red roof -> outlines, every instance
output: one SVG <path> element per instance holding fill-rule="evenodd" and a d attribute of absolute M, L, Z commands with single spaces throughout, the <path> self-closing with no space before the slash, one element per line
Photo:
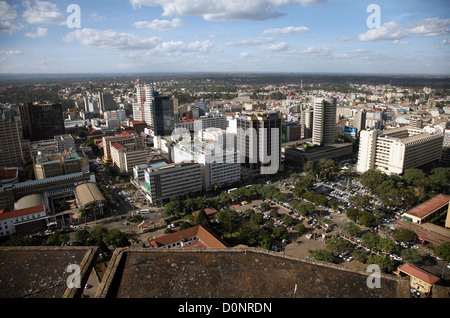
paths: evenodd
<path fill-rule="evenodd" d="M 111 144 L 111 146 L 117 149 L 120 149 L 124 147 L 123 144 L 117 143 L 119 142 L 115 142 Z"/>
<path fill-rule="evenodd" d="M 5 212 L 0 213 L 0 220 L 4 220 L 6 219 L 18 217 L 26 215 L 45 211 L 43 205 L 38 205 L 40 206 L 31 207 L 13 211 Z"/>
<path fill-rule="evenodd" d="M 410 210 L 405 213 L 412 215 L 413 215 L 419 218 L 422 218 L 428 214 L 448 204 L 450 200 L 450 196 L 445 195 L 443 194 L 439 194 Z"/>
<path fill-rule="evenodd" d="M 400 267 L 399 268 L 400 271 L 402 271 L 411 276 L 413 276 L 429 284 L 433 284 L 437 282 L 439 278 L 420 269 L 416 267 L 406 263 Z"/>
<path fill-rule="evenodd" d="M 197 225 L 184 230 L 182 230 L 156 238 L 150 241 L 149 240 L 149 244 L 155 247 L 161 247 L 169 245 L 183 240 L 189 238 L 197 237 L 201 243 L 189 244 L 188 247 L 221 248 L 225 248 L 229 246 L 219 238 L 205 228 L 199 225 Z"/>
<path fill-rule="evenodd" d="M 12 169 L 10 169 L 0 170 L 0 179 L 11 179 L 16 177 L 18 172 L 18 169 L 16 168 Z"/>
<path fill-rule="evenodd" d="M 118 133 L 114 134 L 117 136 L 126 136 L 137 135 L 137 132 L 133 130 L 129 130 L 127 131 L 122 131 Z"/>

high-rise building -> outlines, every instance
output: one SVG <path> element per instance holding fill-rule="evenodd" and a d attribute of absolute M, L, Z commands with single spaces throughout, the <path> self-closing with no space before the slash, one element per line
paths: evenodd
<path fill-rule="evenodd" d="M 167 96 L 159 95 L 155 95 L 153 101 L 153 120 L 152 127 L 154 128 L 154 132 L 155 136 L 166 136 L 170 135 L 175 128 L 175 125 L 177 121 L 174 111 L 174 101 L 171 97 Z"/>
<path fill-rule="evenodd" d="M 308 139 L 312 137 L 313 119 L 313 110 L 311 109 L 305 109 L 301 111 L 301 139 Z"/>
<path fill-rule="evenodd" d="M 279 167 L 281 155 L 281 141 L 282 117 L 278 112 L 274 111 L 252 112 L 246 111 L 236 115 L 237 125 L 237 148 L 240 158 L 241 164 L 253 171 L 259 169 L 264 174 L 269 174 L 276 173 Z"/>
<path fill-rule="evenodd" d="M 427 132 L 421 129 L 406 126 L 383 131 L 375 130 L 365 130 L 361 132 L 357 168 L 357 172 L 362 173 L 368 170 L 378 170 L 387 174 L 402 174 L 406 169 L 415 168 L 441 158 L 444 135 L 439 131 L 432 133 Z"/>
<path fill-rule="evenodd" d="M 313 113 L 313 120 L 312 141 L 313 143 L 321 146 L 324 145 L 329 145 L 335 143 L 335 136 L 336 114 L 336 98 L 330 98 L 314 97 Z"/>
<path fill-rule="evenodd" d="M 357 129 L 357 133 L 359 134 L 362 130 L 365 130 L 366 126 L 366 114 L 365 110 L 357 110 L 354 112 L 353 119 L 353 127 Z"/>
<path fill-rule="evenodd" d="M 153 107 L 154 97 L 156 94 L 153 85 L 142 84 L 139 78 L 136 85 L 136 92 L 137 102 L 133 106 L 133 119 L 137 121 L 145 121 L 149 126 L 153 126 Z"/>
<path fill-rule="evenodd" d="M 24 160 L 23 155 L 19 130 L 17 122 L 10 119 L 5 119 L 2 113 L 0 113 L 0 167 L 17 167 L 22 166 Z M 7 116 L 5 117 L 12 118 Z"/>
<path fill-rule="evenodd" d="M 117 105 L 114 99 L 114 96 L 110 93 L 100 92 L 99 94 L 98 92 L 99 105 L 99 109 L 101 114 L 108 111 L 115 110 L 117 109 Z"/>
<path fill-rule="evenodd" d="M 55 135 L 61 135 L 65 134 L 65 130 L 62 107 L 62 104 L 40 104 L 26 103 L 20 105 L 19 109 L 24 139 L 28 139 L 32 141 L 44 140 L 49 139 L 53 139 Z"/>

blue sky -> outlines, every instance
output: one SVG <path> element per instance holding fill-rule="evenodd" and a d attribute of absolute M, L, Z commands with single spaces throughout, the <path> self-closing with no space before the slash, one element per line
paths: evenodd
<path fill-rule="evenodd" d="M 376 0 L 169 0 L 94 0 L 46 1 L 26 0 L 20 1 L 0 0 L 0 73 L 135 73 L 158 72 L 318 72 L 428 74 L 450 74 L 450 3 L 446 0 L 398 0 L 394 1 Z M 80 27 L 71 28 L 66 21 L 74 11 L 66 12 L 71 3 L 80 8 Z M 379 7 L 379 26 L 369 26 L 367 20 L 374 11 L 366 12 L 371 3 Z"/>

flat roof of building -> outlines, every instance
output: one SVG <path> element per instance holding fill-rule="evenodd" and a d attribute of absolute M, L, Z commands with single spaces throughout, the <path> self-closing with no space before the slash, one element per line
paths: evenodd
<path fill-rule="evenodd" d="M 48 247 L 0 247 L 0 265 L 2 263 L 0 285 L 0 298 L 70 298 L 81 297 L 82 288 L 68 288 L 67 280 L 74 272 L 77 268 L 73 268 L 68 272 L 66 270 L 69 264 L 78 264 L 80 271 L 81 287 L 86 283 L 94 263 L 94 259 L 98 249 L 97 247 Z"/>
<path fill-rule="evenodd" d="M 126 248 L 116 249 L 96 294 L 97 298 L 270 298 L 326 298 L 330 297 L 343 298 L 394 298 L 409 297 L 409 278 L 380 274 L 381 288 L 367 288 L 367 279 L 371 273 L 361 270 L 344 268 L 338 265 L 301 259 L 266 250 L 253 248 L 199 248 Z M 297 283 L 298 289 L 294 296 L 294 288 Z"/>
<path fill-rule="evenodd" d="M 434 197 L 417 206 L 410 210 L 405 213 L 419 218 L 422 218 L 438 209 L 439 209 L 446 205 L 450 202 L 450 196 L 448 196 L 443 194 L 439 194 Z"/>

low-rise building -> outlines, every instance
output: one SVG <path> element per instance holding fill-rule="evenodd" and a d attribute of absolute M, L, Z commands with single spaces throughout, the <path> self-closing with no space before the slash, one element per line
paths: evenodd
<path fill-rule="evenodd" d="M 149 241 L 150 247 L 177 248 L 226 248 L 230 246 L 206 228 L 200 225 L 192 227 L 159 237 Z"/>
<path fill-rule="evenodd" d="M 39 152 L 35 158 L 34 163 L 35 179 L 43 179 L 61 175 L 70 174 L 80 172 L 89 172 L 89 161 L 87 156 L 83 152 L 78 150 L 79 151 L 69 151 L 62 153 L 57 153 L 51 154 L 43 153 L 39 154 Z"/>
<path fill-rule="evenodd" d="M 32 220 L 44 219 L 46 217 L 46 213 L 45 209 L 43 205 L 40 205 L 32 207 L 11 211 L 5 212 L 4 210 L 0 210 L 0 237 L 16 234 L 17 230 L 15 229 L 22 223 Z"/>

